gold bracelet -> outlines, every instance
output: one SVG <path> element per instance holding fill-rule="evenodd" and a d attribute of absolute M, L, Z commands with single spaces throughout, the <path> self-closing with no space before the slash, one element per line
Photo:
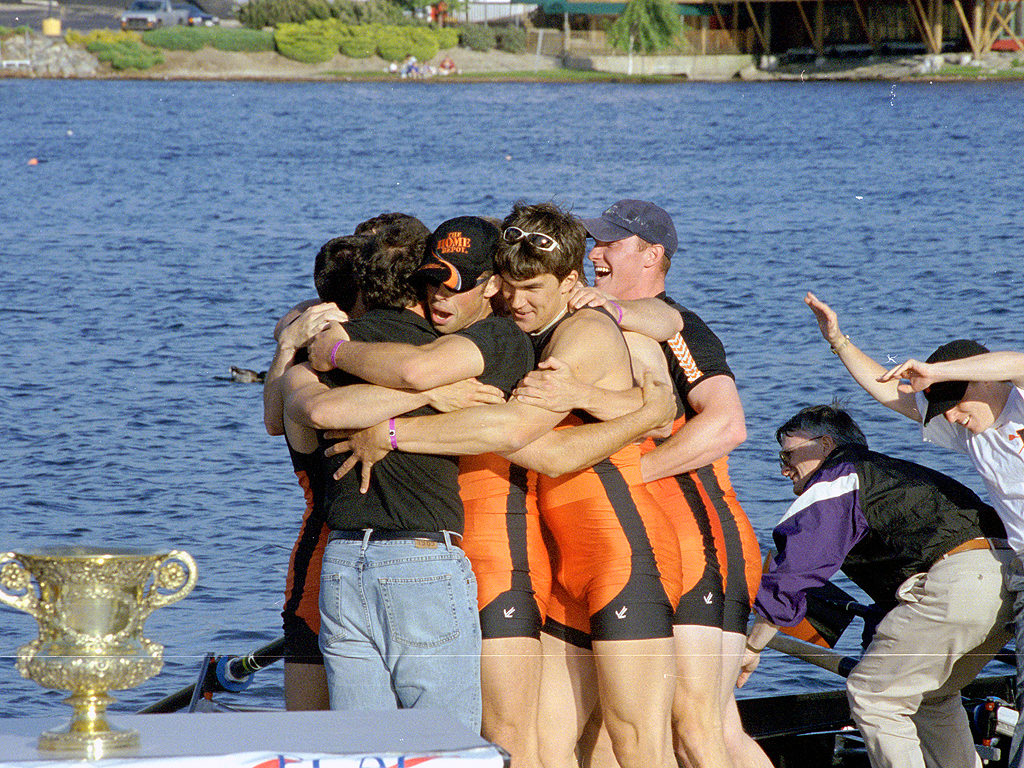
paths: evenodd
<path fill-rule="evenodd" d="M 840 350 L 841 350 L 850 343 L 850 339 L 849 335 L 844 335 L 838 343 L 834 344 L 830 344 L 830 348 L 833 354 L 839 355 Z"/>

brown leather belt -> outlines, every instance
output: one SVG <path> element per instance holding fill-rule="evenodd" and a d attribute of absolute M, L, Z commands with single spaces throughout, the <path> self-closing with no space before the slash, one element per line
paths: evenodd
<path fill-rule="evenodd" d="M 1001 539 L 988 539 L 979 537 L 962 543 L 945 554 L 939 559 L 943 559 L 963 552 L 985 549 L 1004 549 L 1008 548 L 1006 541 Z"/>

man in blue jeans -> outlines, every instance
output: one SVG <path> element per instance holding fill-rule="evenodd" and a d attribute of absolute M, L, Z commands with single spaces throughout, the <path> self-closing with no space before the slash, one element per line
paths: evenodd
<path fill-rule="evenodd" d="M 319 374 L 306 364 L 291 367 L 283 377 L 286 436 L 295 450 L 319 454 L 326 518 L 332 532 L 323 560 L 320 602 L 322 622 L 320 636 L 332 709 L 386 709 L 421 707 L 444 709 L 475 732 L 480 726 L 480 636 L 476 600 L 476 583 L 467 558 L 459 547 L 464 515 L 458 493 L 456 461 L 449 457 L 395 453 L 376 467 L 375 481 L 367 494 L 360 493 L 358 477 L 349 475 L 336 482 L 330 478 L 342 459 L 325 459 L 317 395 L 339 386 L 356 398 L 367 384 L 338 370 Z M 396 242 L 382 242 L 354 268 L 369 312 L 345 324 L 349 339 L 374 342 L 395 341 L 423 345 L 437 338 L 408 279 L 421 262 L 424 240 L 412 237 Z M 349 426 L 358 427 L 362 418 L 368 426 L 402 413 L 432 413 L 429 394 L 379 389 L 353 409 Z"/>

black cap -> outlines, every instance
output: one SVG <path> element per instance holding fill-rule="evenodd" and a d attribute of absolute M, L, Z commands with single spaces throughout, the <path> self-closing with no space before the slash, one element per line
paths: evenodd
<path fill-rule="evenodd" d="M 666 256 L 670 257 L 675 253 L 678 244 L 676 231 L 670 215 L 658 206 L 650 202 L 630 199 L 624 199 L 615 203 L 605 210 L 599 218 L 582 220 L 584 225 L 590 235 L 598 241 L 612 242 L 635 235 L 648 242 L 662 245 Z"/>
<path fill-rule="evenodd" d="M 931 385 L 923 391 L 928 402 L 928 406 L 924 421 L 925 425 L 933 418 L 956 406 L 965 397 L 968 381 L 944 381 Z M 976 341 L 960 339 L 952 341 L 939 347 L 925 362 L 930 363 L 938 363 L 970 357 L 986 353 L 990 350 Z"/>
<path fill-rule="evenodd" d="M 426 243 L 426 255 L 423 263 L 413 274 L 413 278 L 432 281 L 443 285 L 455 292 L 462 292 L 474 288 L 483 274 L 494 271 L 494 256 L 500 236 L 500 231 L 495 225 L 479 217 L 471 216 L 461 216 L 444 222 L 431 234 Z"/>

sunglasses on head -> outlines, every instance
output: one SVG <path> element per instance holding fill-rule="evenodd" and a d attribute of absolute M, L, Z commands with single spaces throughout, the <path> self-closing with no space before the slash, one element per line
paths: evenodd
<path fill-rule="evenodd" d="M 518 227 L 510 226 L 503 231 L 502 237 L 505 242 L 512 244 L 524 241 L 539 251 L 548 252 L 552 251 L 560 247 L 559 243 L 549 235 L 537 232 L 528 232 Z"/>

